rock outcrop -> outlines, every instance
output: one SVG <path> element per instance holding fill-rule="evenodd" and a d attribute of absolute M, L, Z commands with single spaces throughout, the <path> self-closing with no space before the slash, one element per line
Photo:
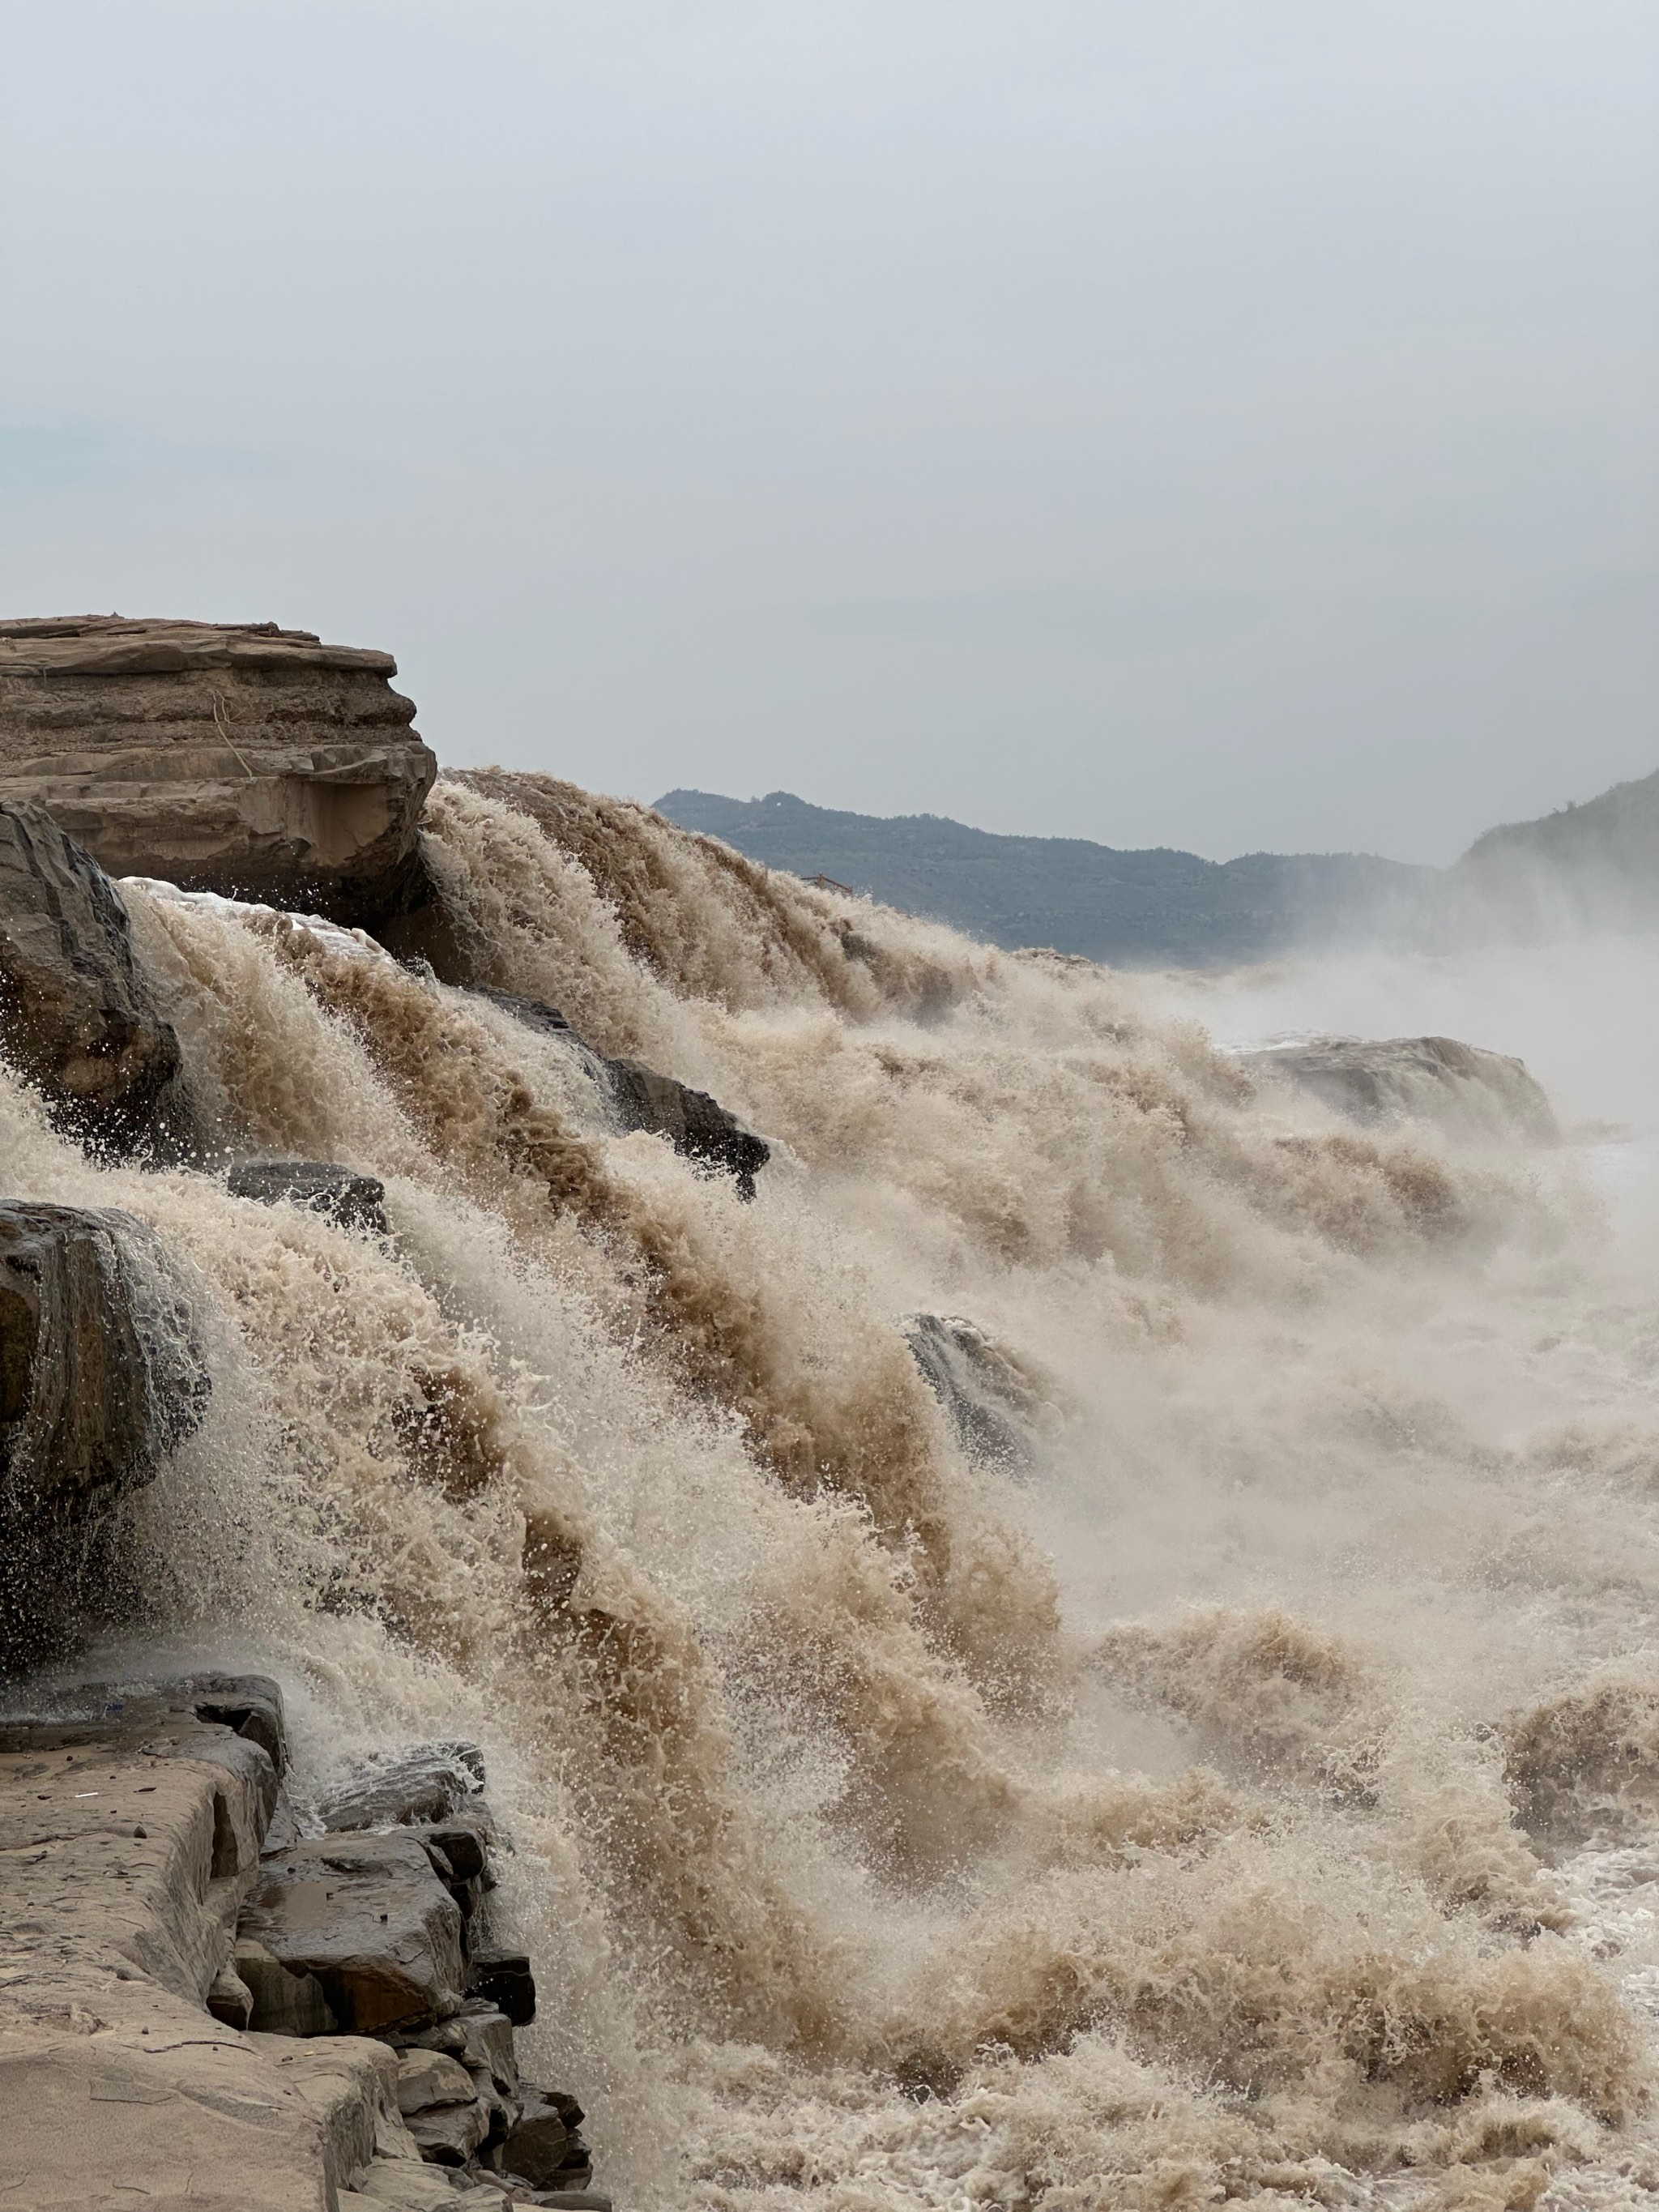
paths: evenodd
<path fill-rule="evenodd" d="M 144 1143 L 170 1152 L 182 1140 L 185 1116 L 177 1085 L 181 1060 L 176 1034 L 159 1013 L 133 951 L 129 918 L 119 892 L 100 866 L 39 805 L 0 803 L 0 1054 L 40 1091 L 54 1121 L 69 1133 L 119 1150 Z"/>
<path fill-rule="evenodd" d="M 92 616 L 0 623 L 0 801 L 38 801 L 113 875 L 156 876 L 193 888 L 262 898 L 369 927 L 424 896 L 416 828 L 437 763 L 411 727 L 414 704 L 391 687 L 397 663 L 386 653 L 325 644 L 314 635 L 265 623 L 235 625 Z"/>
<path fill-rule="evenodd" d="M 324 2124 L 239 2036 L 205 2010 L 276 1800 L 279 1778 L 262 1746 L 198 1715 L 187 1687 L 137 1696 L 90 1688 L 0 1723 L 0 1862 L 7 1869 L 0 1918 L 7 1966 L 0 1993 L 0 2197 L 40 2209 L 179 2199 L 180 2177 L 189 2176 L 190 2201 L 215 2212 L 320 2212 L 336 2180 Z"/>
<path fill-rule="evenodd" d="M 487 1950 L 471 1951 L 470 1923 L 489 1875 L 494 1822 L 482 1797 L 482 1762 L 471 1745 L 427 1745 L 366 1769 L 334 1798 L 388 1814 L 375 1828 L 283 1840 L 287 1741 L 280 1694 L 267 1677 L 198 1674 L 168 1682 L 14 1692 L 10 1717 L 0 1711 L 0 1861 L 9 1871 L 0 1900 L 0 2198 L 37 2209 L 184 2200 L 221 2212 L 343 2212 L 367 2203 L 421 2212 L 506 2212 L 509 2203 L 611 2212 L 608 2198 L 585 2194 L 592 2172 L 574 2099 L 522 2079 L 511 2020 L 486 1997 L 462 1991 Z M 439 1829 L 398 1814 L 433 1809 L 422 1777 L 459 1772 L 465 1801 Z M 470 1885 L 471 1911 L 454 1900 Z"/>
<path fill-rule="evenodd" d="M 770 1147 L 711 1097 L 629 1059 L 604 1055 L 580 1039 L 559 1010 L 535 1000 L 487 988 L 478 993 L 529 1027 L 568 1042 L 600 1071 L 617 1127 L 623 1133 L 642 1132 L 664 1135 L 683 1157 L 733 1176 L 739 1196 L 750 1200 L 755 1194 L 755 1176 L 770 1158 Z"/>
<path fill-rule="evenodd" d="M 1363 1127 L 1418 1119 L 1437 1125 L 1454 1135 L 1547 1144 L 1559 1141 L 1560 1133 L 1547 1097 L 1521 1060 L 1441 1036 L 1382 1040 L 1328 1037 L 1299 1040 L 1241 1054 L 1241 1062 L 1257 1080 L 1284 1083 L 1317 1098 L 1331 1109 Z"/>
<path fill-rule="evenodd" d="M 99 1545 L 114 1499 L 149 1480 L 168 1453 L 200 1423 L 211 1386 L 186 1287 L 174 1264 L 148 1226 L 117 1209 L 79 1209 L 12 1200 L 0 1202 L 0 1676 L 33 1656 L 48 1637 L 62 1634 L 88 1581 L 108 1582 Z"/>

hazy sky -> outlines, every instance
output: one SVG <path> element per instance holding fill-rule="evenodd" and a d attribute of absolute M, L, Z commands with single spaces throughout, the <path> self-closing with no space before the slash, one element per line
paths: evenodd
<path fill-rule="evenodd" d="M 1659 766 L 1659 9 L 1651 0 L 0 0 L 0 612 L 112 611 L 275 620 L 394 650 L 441 758 L 536 767 L 647 799 L 673 785 L 957 817 L 983 826 L 1204 850 L 1365 848 L 1440 860 L 1492 821 L 1529 815 Z"/>

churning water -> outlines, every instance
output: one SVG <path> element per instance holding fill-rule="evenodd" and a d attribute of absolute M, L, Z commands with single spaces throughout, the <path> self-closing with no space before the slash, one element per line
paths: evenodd
<path fill-rule="evenodd" d="M 1653 951 L 1643 945 L 1133 981 L 1056 956 L 1007 955 L 766 872 L 645 814 L 532 779 L 445 781 L 431 803 L 433 863 L 484 981 L 559 1006 L 582 1036 L 709 1090 L 775 1146 L 752 1206 L 647 1136 L 618 1134 L 580 1053 L 336 933 L 135 885 L 133 920 L 224 1153 L 339 1160 L 386 1180 L 392 1240 L 233 1199 L 212 1175 L 100 1170 L 53 1136 L 21 1086 L 0 1090 L 0 1158 L 15 1193 L 134 1211 L 199 1278 L 216 1363 L 211 1418 L 134 1510 L 153 1613 L 139 1637 L 282 1677 L 309 1784 L 367 1748 L 425 1734 L 476 1735 L 516 1847 L 506 1895 L 542 1985 L 541 2068 L 590 2106 L 603 2183 L 640 2208 L 879 2212 L 889 2207 L 1504 2206 L 1634 2204 L 1659 2183 L 1647 2106 L 1659 1995 L 1659 1327 L 1650 1270 Z M 1450 1032 L 1530 1058 L 1570 1128 L 1559 1148 L 1352 1131 L 1313 1106 L 1255 1097 L 1224 1044 L 1304 1028 Z M 1021 1381 L 1030 1452 L 969 1458 L 905 1340 L 916 1314 L 962 1317 Z"/>

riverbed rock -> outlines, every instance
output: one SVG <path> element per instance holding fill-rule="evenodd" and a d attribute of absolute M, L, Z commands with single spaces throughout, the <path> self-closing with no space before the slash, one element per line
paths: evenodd
<path fill-rule="evenodd" d="M 79 1614 L 112 1603 L 121 1580 L 105 1552 L 112 1506 L 122 1495 L 149 1481 L 169 1453 L 200 1424 L 210 1395 L 210 1380 L 184 1277 L 148 1226 L 121 1211 L 0 1200 L 0 1674 L 20 1672 L 54 1640 L 68 1634 Z"/>
<path fill-rule="evenodd" d="M 341 2182 L 363 2172 L 379 2155 L 413 2165 L 421 2155 L 403 2120 L 398 2104 L 398 2067 L 396 2055 L 376 2039 L 338 2034 L 304 2043 L 254 2032 L 247 2040 L 285 2085 L 295 2090 L 320 2122 L 326 2139 L 332 2171 Z"/>
<path fill-rule="evenodd" d="M 289 1969 L 314 1975 L 337 2021 L 345 2032 L 374 2034 L 424 2026 L 459 2009 L 465 1981 L 462 1913 L 434 1873 L 423 1845 L 415 1837 L 390 1833 L 306 1838 L 278 1858 L 267 1858 L 239 1923 L 239 1937 L 252 1937 Z"/>
<path fill-rule="evenodd" d="M 1300 1039 L 1242 1053 L 1239 1060 L 1258 1083 L 1284 1084 L 1313 1097 L 1349 1121 L 1368 1128 L 1419 1119 L 1465 1138 L 1548 1144 L 1559 1141 L 1560 1132 L 1547 1095 L 1521 1060 L 1442 1036 L 1376 1040 L 1332 1036 Z"/>
<path fill-rule="evenodd" d="M 770 1147 L 711 1097 L 627 1058 L 609 1059 L 610 1085 L 622 1128 L 664 1135 L 682 1156 L 732 1175 L 742 1199 L 755 1197 L 755 1176 L 770 1158 Z"/>
<path fill-rule="evenodd" d="M 248 1160 L 234 1163 L 227 1174 L 227 1188 L 234 1196 L 268 1205 L 287 1203 L 329 1216 L 343 1227 L 382 1236 L 390 1233 L 385 1210 L 385 1186 L 379 1179 L 337 1164 L 317 1162 Z"/>
<path fill-rule="evenodd" d="M 89 616 L 0 622 L 0 801 L 37 800 L 113 875 L 160 876 L 189 888 L 258 898 L 368 927 L 426 896 L 416 835 L 421 811 L 436 771 L 435 759 L 412 728 L 414 704 L 391 687 L 397 664 L 388 653 L 325 643 L 313 634 L 270 623 L 217 624 L 183 620 Z"/>
<path fill-rule="evenodd" d="M 395 2208 L 395 2212 L 460 2212 L 469 2205 L 473 2212 L 497 2212 L 503 2203 L 503 2192 L 488 2189 L 481 2175 L 477 2191 L 470 2190 L 459 2176 L 449 2179 L 450 2169 L 440 2166 L 376 2160 L 355 2184 L 355 2202 L 365 2205 Z M 354 2212 L 342 2193 L 342 2212 Z"/>
<path fill-rule="evenodd" d="M 119 1152 L 145 1146 L 169 1158 L 188 1143 L 188 1109 L 179 1085 L 180 1053 L 176 1033 L 158 1012 L 148 980 L 134 955 L 129 915 L 119 892 L 101 867 L 40 806 L 22 799 L 0 805 L 0 1054 L 39 1089 L 54 1123 L 76 1138 Z"/>

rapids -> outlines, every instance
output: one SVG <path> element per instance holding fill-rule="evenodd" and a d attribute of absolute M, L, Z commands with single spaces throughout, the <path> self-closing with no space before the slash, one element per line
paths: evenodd
<path fill-rule="evenodd" d="M 1568 1120 L 1652 1112 L 1644 1045 L 1605 1064 L 1573 1042 L 1607 948 L 1562 952 L 1545 976 L 1328 964 L 1224 979 L 1123 977 L 1058 955 L 1010 955 L 763 870 L 636 809 L 544 780 L 483 774 L 441 781 L 428 815 L 429 858 L 478 979 L 560 1006 L 583 1036 L 709 1091 L 774 1146 L 752 1205 L 647 1135 L 618 1133 L 580 1053 L 338 931 L 129 884 L 135 930 L 222 1153 L 335 1159 L 386 1181 L 391 1240 L 234 1199 L 216 1175 L 102 1166 L 53 1134 L 27 1088 L 0 1070 L 0 1173 L 16 1195 L 124 1206 L 151 1223 L 199 1288 L 216 1385 L 208 1423 L 130 1510 L 146 1614 L 111 1626 L 101 1665 L 166 1649 L 275 1672 L 289 1698 L 301 1785 L 321 1789 L 362 1750 L 426 1733 L 477 1737 L 515 1847 L 506 1895 L 543 1991 L 530 2051 L 589 2106 L 600 2185 L 643 2212 L 1266 2204 L 1485 2208 L 1638 2203 L 1659 2182 L 1649 2108 L 1659 1992 L 1659 1364 L 1643 1135 L 1581 1126 L 1554 1150 L 1347 1130 L 1312 1103 L 1257 1101 L 1225 1045 L 1294 1026 L 1440 1028 L 1528 1058 Z M 905 1341 L 915 1314 L 965 1316 L 1045 1393 L 1032 1465 L 970 1462 Z M 1625 945 L 1626 1022 L 1655 960 Z"/>

